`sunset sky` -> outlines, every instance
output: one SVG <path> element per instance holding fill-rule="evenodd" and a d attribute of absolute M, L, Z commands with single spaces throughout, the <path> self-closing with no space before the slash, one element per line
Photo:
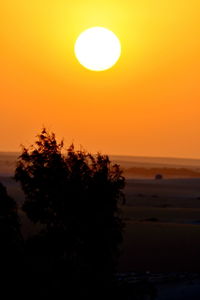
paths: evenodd
<path fill-rule="evenodd" d="M 0 12 L 0 126 L 0 151 L 20 151 L 20 144 L 29 145 L 43 126 L 55 132 L 59 138 L 64 138 L 67 146 L 73 141 L 78 148 L 80 144 L 89 151 L 94 152 L 98 151 L 111 154 L 200 158 L 200 0 L 194 0 L 122 0 L 76 0 L 72 1 L 62 0 L 2 0 Z M 122 53 L 120 60 L 113 68 L 102 72 L 89 71 L 79 64 L 74 54 L 74 44 L 81 31 L 94 26 L 103 26 L 113 31 L 121 41 Z"/>

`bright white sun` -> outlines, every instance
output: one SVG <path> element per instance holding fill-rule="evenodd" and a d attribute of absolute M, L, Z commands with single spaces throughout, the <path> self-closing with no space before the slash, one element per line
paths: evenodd
<path fill-rule="evenodd" d="M 111 31 L 105 28 L 101 27 L 94 27 L 88 29 L 81 33 L 76 41 L 75 46 L 75 54 L 77 58 L 81 65 L 82 65 L 88 69 L 94 71 L 103 71 L 108 69 L 112 67 L 118 60 L 121 54 L 121 47 L 120 42 L 116 35 Z"/>

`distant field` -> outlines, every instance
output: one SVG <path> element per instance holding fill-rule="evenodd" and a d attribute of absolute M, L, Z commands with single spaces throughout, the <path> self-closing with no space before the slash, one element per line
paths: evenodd
<path fill-rule="evenodd" d="M 128 206 L 132 205 L 137 206 L 143 206 L 172 207 L 200 207 L 200 178 L 188 179 L 170 179 L 162 180 L 136 179 L 138 180 L 130 179 L 126 179 L 126 185 L 125 189 L 127 201 Z"/>
<path fill-rule="evenodd" d="M 15 173 L 14 172 L 16 165 L 17 158 L 19 155 L 19 153 L 12 153 L 0 152 L 0 176 L 11 176 Z"/>
<path fill-rule="evenodd" d="M 110 157 L 113 162 L 120 164 L 123 170 L 126 177 L 129 178 L 154 178 L 156 174 L 162 174 L 166 178 L 200 178 L 200 160 L 196 159 L 190 159 L 170 158 L 144 157 L 122 156 L 111 156 Z"/>
<path fill-rule="evenodd" d="M 176 271 L 199 272 L 200 268 L 200 262 L 199 258 L 200 252 L 200 179 L 171 179 L 158 181 L 152 180 L 127 180 L 126 192 L 127 200 L 127 205 L 121 208 L 126 225 L 124 238 L 123 253 L 120 262 L 119 271 L 138 271 L 165 272 Z"/>
<path fill-rule="evenodd" d="M 189 225 L 169 223 L 137 222 L 127 222 L 126 226 L 124 244 L 122 249 L 123 253 L 120 260 L 119 271 L 124 272 L 130 271 L 143 272 L 147 271 L 156 272 L 199 272 L 200 268 L 200 261 L 199 257 L 200 253 L 200 225 Z"/>
<path fill-rule="evenodd" d="M 124 243 L 122 249 L 122 255 L 120 260 L 119 271 L 145 271 L 149 270 L 153 272 L 183 271 L 192 272 L 199 272 L 200 266 L 200 178 L 177 178 L 157 180 L 140 176 L 136 179 L 127 179 L 125 191 L 127 201 L 125 206 L 121 207 L 122 215 L 126 225 L 124 236 Z M 167 161 L 170 169 L 184 168 L 198 172 L 200 165 L 200 160 L 194 160 L 161 159 L 149 158 L 116 157 L 110 159 L 121 164 L 124 169 L 132 168 L 137 165 L 145 169 L 162 168 L 166 168 Z M 0 180 L 7 188 L 10 195 L 15 198 L 19 205 L 24 201 L 24 196 L 19 185 L 12 178 L 18 154 L 5 154 L 0 154 Z M 34 232 L 32 225 L 20 209 L 23 234 L 27 236 Z"/>
<path fill-rule="evenodd" d="M 124 171 L 124 173 L 127 178 L 154 178 L 156 174 L 162 174 L 166 178 L 200 178 L 200 159 L 191 159 L 169 158 L 143 157 L 123 156 L 109 155 L 112 162 L 119 164 Z M 7 176 L 14 173 L 17 158 L 21 153 L 4 152 L 0 152 L 0 176 Z"/>

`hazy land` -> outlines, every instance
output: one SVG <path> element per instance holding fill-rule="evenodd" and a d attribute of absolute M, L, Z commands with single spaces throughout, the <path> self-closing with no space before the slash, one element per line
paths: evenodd
<path fill-rule="evenodd" d="M 124 171 L 127 181 L 125 190 L 126 198 L 126 205 L 120 208 L 125 222 L 124 239 L 118 272 L 144 272 L 149 271 L 153 273 L 182 272 L 200 273 L 200 262 L 199 258 L 200 252 L 200 160 L 130 157 L 111 156 L 111 160 L 120 164 Z M 19 185 L 12 178 L 18 153 L 0 153 L 0 180 L 7 188 L 10 195 L 20 204 L 23 202 L 24 196 Z M 20 210 L 23 233 L 26 237 L 34 232 L 31 224 Z M 156 180 L 154 178 L 156 174 L 162 174 L 164 179 Z"/>

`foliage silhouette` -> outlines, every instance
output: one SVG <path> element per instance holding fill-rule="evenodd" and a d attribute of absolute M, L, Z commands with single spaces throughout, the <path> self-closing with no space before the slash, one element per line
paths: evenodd
<path fill-rule="evenodd" d="M 99 154 L 94 155 L 81 150 L 76 152 L 72 144 L 64 155 L 64 142 L 58 143 L 54 133 L 49 133 L 44 128 L 37 138 L 35 144 L 29 148 L 24 148 L 18 162 L 15 174 L 15 179 L 20 182 L 26 196 L 23 209 L 34 223 L 40 223 L 42 228 L 35 247 L 43 256 L 50 257 L 54 273 L 60 274 L 60 280 L 68 281 L 70 287 L 79 285 L 78 291 L 84 296 L 92 286 L 107 286 L 111 282 L 119 254 L 119 246 L 122 241 L 123 223 L 120 217 L 119 202 L 124 203 L 123 189 L 126 182 L 118 165 L 112 165 L 108 156 Z M 32 243 L 31 249 L 35 248 Z"/>
<path fill-rule="evenodd" d="M 11 293 L 10 286 L 17 286 L 17 276 L 19 268 L 21 262 L 23 246 L 22 239 L 20 231 L 20 225 L 17 211 L 17 207 L 15 202 L 12 198 L 8 196 L 6 188 L 0 182 L 0 237 L 1 241 L 0 254 L 0 266 L 1 284 L 1 292 L 6 291 L 7 295 Z"/>
<path fill-rule="evenodd" d="M 15 201 L 10 197 L 8 195 L 5 187 L 0 183 L 0 230 L 1 240 L 2 244 L 0 248 L 1 253 L 5 252 L 4 253 L 5 255 L 11 257 L 8 259 L 12 259 L 13 255 L 17 254 L 16 253 L 16 247 L 20 249 L 21 238 L 20 229 L 20 225 L 18 216 L 17 211 L 17 207 Z"/>

